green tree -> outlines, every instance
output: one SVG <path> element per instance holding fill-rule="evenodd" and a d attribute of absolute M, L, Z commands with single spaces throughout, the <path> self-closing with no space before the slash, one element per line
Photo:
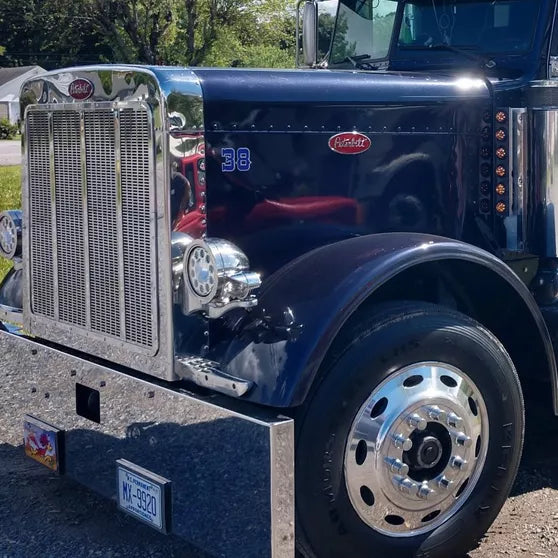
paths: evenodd
<path fill-rule="evenodd" d="M 0 57 L 0 65 L 14 66 L 37 63 L 48 69 L 86 63 L 109 62 L 192 65 L 291 66 L 294 58 L 294 23 L 292 0 L 81 0 L 0 0 L 0 35 L 5 51 Z"/>
<path fill-rule="evenodd" d="M 172 0 L 89 0 L 89 10 L 93 14 L 92 22 L 98 32 L 105 37 L 105 41 L 110 45 L 113 52 L 113 59 L 122 62 L 155 64 L 164 62 L 164 51 L 166 46 L 172 39 L 176 16 L 176 2 Z"/>
<path fill-rule="evenodd" d="M 96 32 L 92 24 L 94 16 L 85 4 L 73 2 L 69 0 L 0 0 L 0 35 L 5 51 L 0 57 L 0 65 L 11 66 L 38 64 L 48 69 L 64 66 L 79 64 L 96 63 L 109 60 L 110 51 L 103 36 Z"/>

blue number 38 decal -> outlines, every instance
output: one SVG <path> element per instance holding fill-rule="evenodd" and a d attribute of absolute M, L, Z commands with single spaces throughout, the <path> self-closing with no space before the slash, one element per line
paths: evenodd
<path fill-rule="evenodd" d="M 233 172 L 237 170 L 241 172 L 246 172 L 250 170 L 251 166 L 250 149 L 243 147 L 236 149 L 232 148 L 221 148 L 222 164 L 222 172 Z"/>

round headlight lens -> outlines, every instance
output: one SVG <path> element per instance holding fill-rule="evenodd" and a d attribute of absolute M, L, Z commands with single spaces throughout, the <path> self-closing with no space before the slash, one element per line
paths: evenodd
<path fill-rule="evenodd" d="M 0 256 L 8 259 L 12 259 L 21 253 L 21 212 L 17 211 L 6 211 L 1 213 L 0 214 Z"/>
<path fill-rule="evenodd" d="M 197 245 L 189 254 L 187 271 L 190 284 L 194 292 L 199 296 L 204 298 L 214 294 L 218 280 L 215 262 L 213 256 L 205 246 L 201 245 Z"/>

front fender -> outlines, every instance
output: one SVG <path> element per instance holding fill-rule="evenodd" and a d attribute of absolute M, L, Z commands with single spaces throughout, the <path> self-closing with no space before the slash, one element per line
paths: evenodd
<path fill-rule="evenodd" d="M 557 369 L 550 335 L 538 306 L 525 285 L 506 264 L 491 254 L 471 245 L 445 238 L 422 234 L 389 233 L 353 238 L 313 250 L 283 267 L 265 282 L 259 297 L 260 301 L 259 309 L 252 313 L 252 320 L 229 344 L 222 344 L 213 356 L 233 376 L 249 379 L 255 383 L 255 388 L 245 397 L 255 402 L 278 407 L 291 407 L 303 403 L 330 346 L 344 324 L 360 305 L 378 289 L 401 272 L 419 264 L 443 260 L 460 260 L 478 265 L 506 282 L 528 309 L 538 329 L 552 378 L 555 396 Z M 268 335 L 254 336 L 254 330 L 267 327 Z M 405 292 L 401 292 L 401 299 L 405 299 Z"/>

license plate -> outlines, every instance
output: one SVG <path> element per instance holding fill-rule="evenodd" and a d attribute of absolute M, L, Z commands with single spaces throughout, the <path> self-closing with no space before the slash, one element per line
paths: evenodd
<path fill-rule="evenodd" d="M 59 473 L 63 473 L 63 459 L 64 455 L 63 442 L 63 431 L 30 415 L 25 415 L 23 423 L 24 445 L 25 454 L 36 461 L 54 471 Z"/>
<path fill-rule="evenodd" d="M 163 533 L 169 533 L 171 515 L 170 511 L 171 499 L 170 490 L 171 484 L 169 480 L 121 458 L 117 463 L 117 499 L 119 508 Z"/>

